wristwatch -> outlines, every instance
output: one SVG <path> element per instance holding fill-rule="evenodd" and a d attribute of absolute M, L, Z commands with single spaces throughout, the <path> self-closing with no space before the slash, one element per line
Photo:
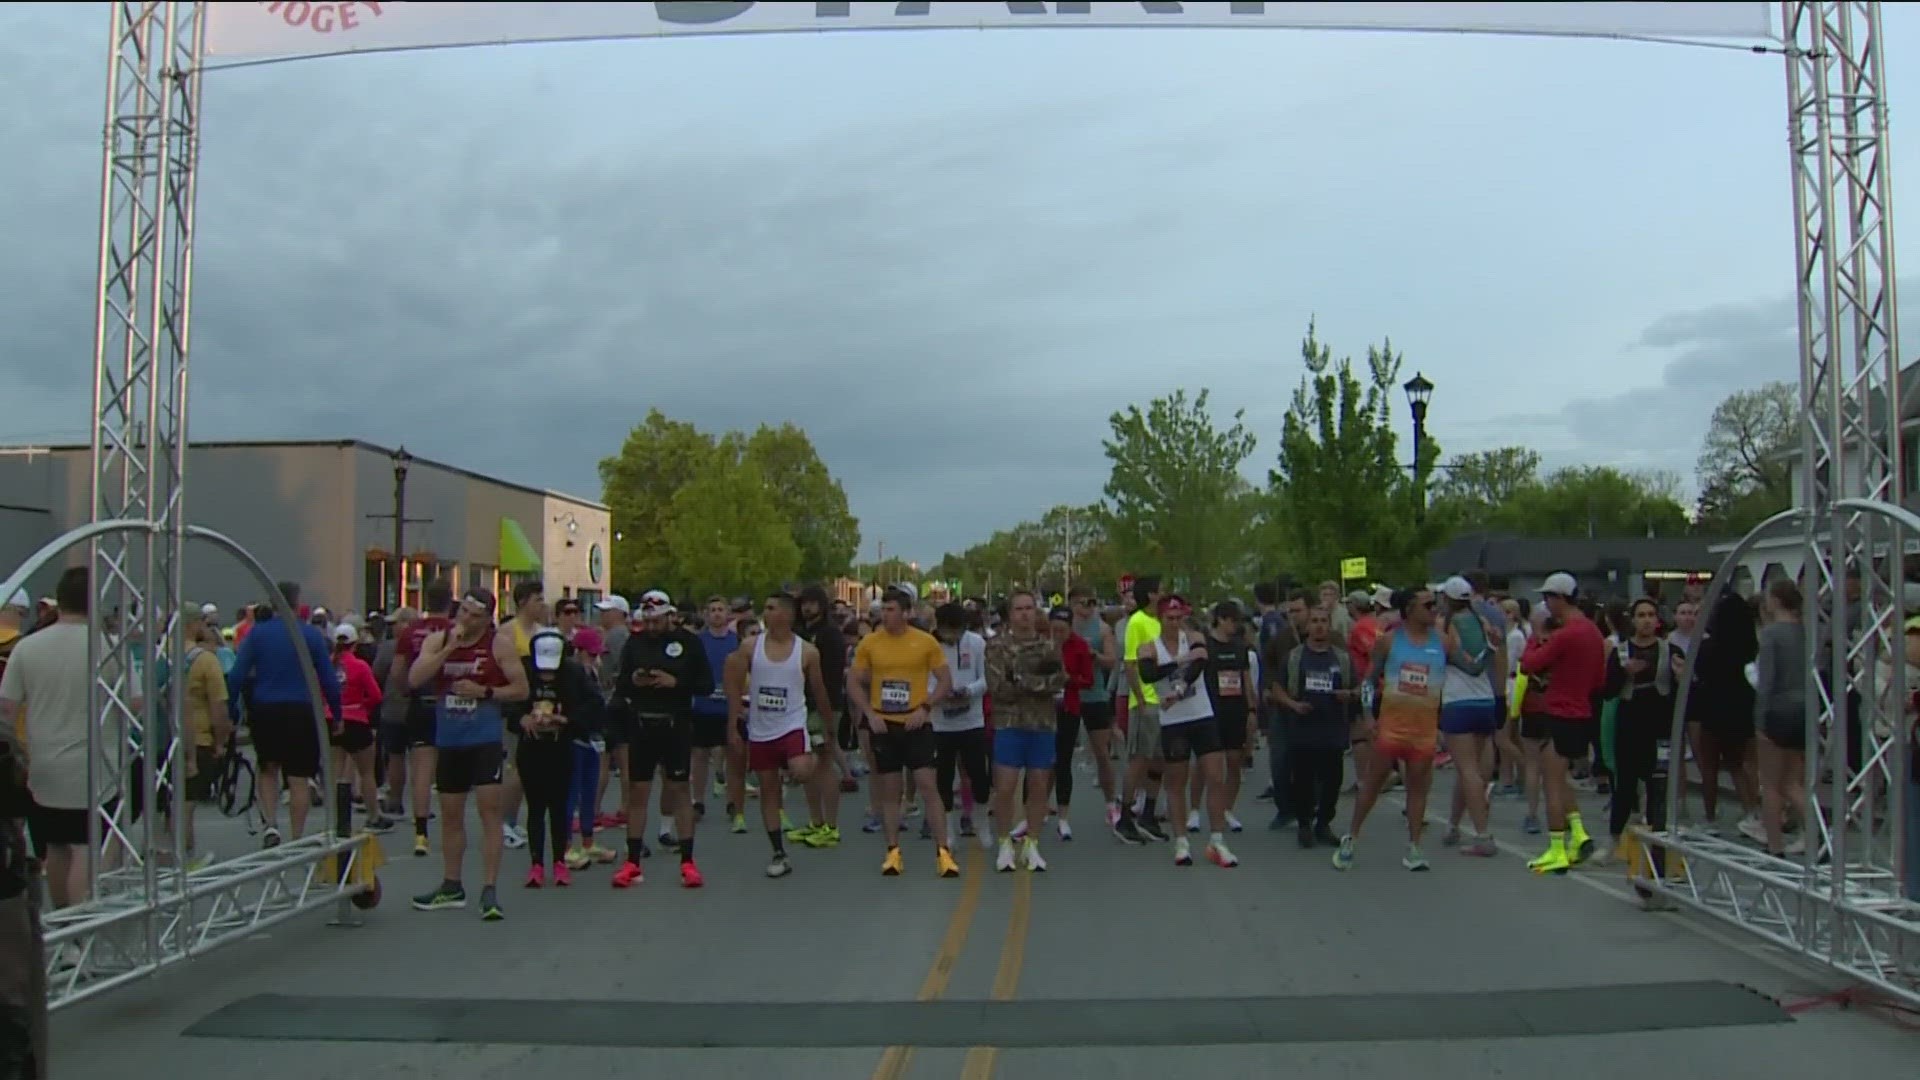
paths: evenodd
<path fill-rule="evenodd" d="M 483 700 L 492 700 L 495 696 L 495 687 L 489 686 L 484 689 Z"/>

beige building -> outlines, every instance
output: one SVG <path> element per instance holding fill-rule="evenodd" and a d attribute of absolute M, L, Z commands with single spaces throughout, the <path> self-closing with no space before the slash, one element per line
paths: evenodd
<path fill-rule="evenodd" d="M 402 456 L 399 450 L 355 440 L 197 443 L 187 453 L 187 520 L 230 536 L 250 551 L 277 578 L 300 581 L 308 602 L 339 611 L 391 610 L 403 603 L 417 606 L 423 582 L 439 574 L 462 588 L 478 583 L 494 590 L 507 607 L 514 582 L 541 579 L 550 599 L 571 595 L 591 602 L 605 594 L 612 576 L 609 510 L 597 502 L 492 478 L 442 462 Z M 30 454 L 0 455 L 0 566 L 10 571 L 38 547 L 88 518 L 89 449 L 65 445 Z M 259 599 L 251 577 L 228 557 L 206 545 L 192 545 L 184 561 L 185 596 L 230 611 Z M 395 561 L 397 487 L 404 490 L 404 521 L 398 535 L 402 561 Z M 58 569 L 49 569 L 33 582 L 36 592 L 47 593 Z"/>

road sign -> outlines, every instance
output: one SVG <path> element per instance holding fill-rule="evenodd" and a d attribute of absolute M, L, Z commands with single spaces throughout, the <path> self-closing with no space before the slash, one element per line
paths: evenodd
<path fill-rule="evenodd" d="M 1346 557 L 1341 560 L 1340 568 L 1342 580 L 1363 580 L 1368 576 L 1367 561 L 1365 557 Z"/>
<path fill-rule="evenodd" d="M 1135 582 L 1134 575 L 1128 574 L 1122 576 L 1119 580 L 1118 585 L 1120 593 L 1124 596 L 1132 593 Z"/>
<path fill-rule="evenodd" d="M 1056 592 L 1050 595 L 1049 600 L 1050 606 L 1055 607 L 1062 606 L 1065 602 L 1065 598 L 1060 592 Z"/>

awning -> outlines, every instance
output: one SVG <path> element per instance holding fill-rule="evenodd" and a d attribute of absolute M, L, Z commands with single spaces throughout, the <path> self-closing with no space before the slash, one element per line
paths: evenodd
<path fill-rule="evenodd" d="M 510 517 L 503 517 L 500 521 L 499 560 L 498 564 L 501 569 L 510 573 L 534 573 L 541 571 L 542 563 L 535 546 L 530 540 L 519 523 Z"/>

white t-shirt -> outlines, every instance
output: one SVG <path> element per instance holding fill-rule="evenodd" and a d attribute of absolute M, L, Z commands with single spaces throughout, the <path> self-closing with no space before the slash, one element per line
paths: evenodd
<path fill-rule="evenodd" d="M 955 645 L 941 644 L 950 668 L 956 696 L 933 715 L 931 722 L 935 732 L 956 732 L 985 728 L 983 701 L 987 686 L 984 661 L 985 639 L 977 633 L 966 631 Z"/>
<path fill-rule="evenodd" d="M 88 654 L 88 626 L 63 621 L 18 641 L 0 680 L 0 699 L 25 708 L 30 791 L 37 804 L 54 809 L 85 809 L 88 804 L 88 770 L 89 694 L 92 678 Z M 107 799 L 119 792 L 120 779 L 113 764 L 121 758 L 112 738 L 103 738 L 94 758 L 95 801 Z"/>

